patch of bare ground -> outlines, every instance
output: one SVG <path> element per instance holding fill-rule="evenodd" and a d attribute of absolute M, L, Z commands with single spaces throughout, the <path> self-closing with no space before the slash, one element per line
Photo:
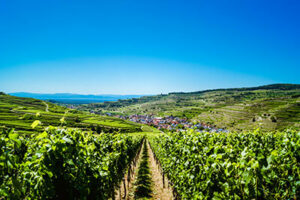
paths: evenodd
<path fill-rule="evenodd" d="M 156 162 L 154 158 L 154 155 L 150 146 L 148 142 L 146 140 L 142 145 L 141 149 L 142 150 L 143 149 L 143 145 L 147 145 L 148 146 L 149 164 L 151 176 L 151 182 L 152 180 L 151 187 L 152 191 L 150 200 L 174 200 L 173 191 L 171 187 L 168 183 L 168 182 L 166 175 L 163 182 L 163 176 L 161 172 L 161 170 L 159 166 Z M 115 193 L 115 200 L 135 200 L 135 195 L 136 185 L 134 184 L 137 178 L 137 174 L 141 160 L 142 155 L 142 151 L 141 151 L 140 151 L 138 155 L 137 156 L 135 166 L 134 164 L 130 170 L 130 173 L 126 173 L 126 174 L 119 188 L 118 187 Z M 146 199 L 148 198 L 143 198 Z"/>
<path fill-rule="evenodd" d="M 127 173 L 125 175 L 122 182 L 121 183 L 117 189 L 116 187 L 115 196 L 115 200 L 129 200 L 133 199 L 134 195 L 134 180 L 136 179 L 138 167 L 141 160 L 141 156 L 142 152 L 141 151 L 143 148 L 143 144 L 135 159 L 129 168 Z"/>
<path fill-rule="evenodd" d="M 160 200 L 170 200 L 174 199 L 172 189 L 169 185 L 166 177 L 164 177 L 164 180 L 159 168 L 159 166 L 156 162 L 154 158 L 154 155 L 151 148 L 150 147 L 149 143 L 146 140 L 146 145 L 148 145 L 149 163 L 151 174 L 153 186 L 152 189 L 153 193 L 152 196 L 153 198 L 151 199 Z"/>

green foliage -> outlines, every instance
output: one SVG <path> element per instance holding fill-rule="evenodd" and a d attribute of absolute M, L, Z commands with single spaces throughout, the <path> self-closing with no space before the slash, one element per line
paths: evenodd
<path fill-rule="evenodd" d="M 134 157 L 138 148 L 141 144 L 141 138 L 122 135 L 104 134 L 97 136 L 79 131 L 75 130 L 61 130 L 50 127 L 45 131 L 28 139 L 24 139 L 12 131 L 3 131 L 0 135 L 0 199 L 95 199 L 107 199 L 112 196 L 115 186 L 117 186 L 123 177 L 126 169 L 128 165 Z"/>
<path fill-rule="evenodd" d="M 26 113 L 23 115 L 24 116 L 19 119 L 26 120 L 33 120 L 35 118 L 34 115 Z"/>
<path fill-rule="evenodd" d="M 94 126 L 99 125 L 104 132 L 112 132 L 119 131 L 124 133 L 133 132 L 142 132 L 141 125 L 131 122 L 116 118 L 93 115 L 85 112 L 73 110 L 68 109 L 48 102 L 46 103 L 43 101 L 30 98 L 24 98 L 16 97 L 8 95 L 0 95 L 0 130 L 5 129 L 2 127 L 10 128 L 14 128 L 16 132 L 29 134 L 42 132 L 41 131 L 45 128 L 49 126 L 66 126 L 70 128 L 79 128 L 83 130 L 91 130 L 90 127 Z M 34 128 L 30 125 L 37 119 L 43 123 Z M 49 106 L 48 112 L 45 111 L 45 105 Z"/>
<path fill-rule="evenodd" d="M 4 197 L 14 199 L 19 199 L 24 188 L 22 186 L 22 182 L 19 175 L 21 171 L 22 165 L 24 162 L 24 158 L 27 151 L 27 142 L 21 137 L 12 130 L 3 130 L 0 135 L 0 199 L 3 199 Z"/>
<path fill-rule="evenodd" d="M 199 133 L 192 130 L 184 133 L 171 133 L 151 140 L 151 145 L 162 166 L 164 171 L 168 176 L 170 181 L 173 182 L 175 189 L 183 199 L 290 199 L 296 199 L 300 194 L 300 132 L 290 130 L 282 132 L 270 133 L 262 133 L 258 131 L 243 133 Z"/>
<path fill-rule="evenodd" d="M 168 116 L 172 115 L 176 117 L 186 118 L 192 121 L 198 121 L 212 124 L 219 128 L 224 128 L 228 130 L 252 130 L 258 127 L 265 131 L 284 130 L 291 127 L 300 129 L 300 84 L 275 84 L 250 88 L 241 88 L 225 89 L 209 90 L 187 93 L 170 93 L 166 95 L 147 96 L 135 99 L 121 100 L 114 102 L 108 102 L 78 106 L 78 109 L 100 113 L 109 113 L 118 115 L 147 114 L 153 114 L 157 116 Z M 265 114 L 274 118 L 263 116 Z"/>
<path fill-rule="evenodd" d="M 33 129 L 42 123 L 38 120 L 35 120 L 32 124 L 31 126 Z"/>

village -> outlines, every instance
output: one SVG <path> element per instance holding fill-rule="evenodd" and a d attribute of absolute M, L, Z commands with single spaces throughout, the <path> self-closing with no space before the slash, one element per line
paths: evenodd
<path fill-rule="evenodd" d="M 211 132 L 227 132 L 229 131 L 223 128 L 218 128 L 213 125 L 204 122 L 200 122 L 194 123 L 185 118 L 181 118 L 173 116 L 158 117 L 154 115 L 140 115 L 136 114 L 130 115 L 124 115 L 116 114 L 108 112 L 104 112 L 100 110 L 96 110 L 92 109 L 93 110 L 87 110 L 91 113 L 95 114 L 115 117 L 126 120 L 131 121 L 136 123 L 145 124 L 152 126 L 162 131 L 184 131 L 188 129 L 194 129 L 199 132 L 204 132 L 202 131 Z M 70 104 L 66 104 L 68 105 L 63 105 L 71 109 L 76 109 L 78 105 Z"/>
<path fill-rule="evenodd" d="M 183 131 L 187 129 L 194 129 L 200 132 L 202 131 L 215 132 L 227 132 L 226 130 L 214 127 L 214 126 L 204 123 L 194 123 L 190 122 L 186 119 L 181 118 L 172 116 L 158 117 L 157 117 L 153 115 L 130 115 L 128 116 L 117 115 L 113 116 L 122 119 L 127 120 L 138 123 L 145 124 L 152 126 L 160 130 L 165 131 L 163 130 L 174 131 Z M 107 115 L 111 115 L 110 113 L 106 113 Z"/>

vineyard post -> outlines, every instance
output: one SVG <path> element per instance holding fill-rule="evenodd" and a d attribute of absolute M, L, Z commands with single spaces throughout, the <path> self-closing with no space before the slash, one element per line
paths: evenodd
<path fill-rule="evenodd" d="M 115 200 L 115 189 L 113 185 L 112 188 L 112 200 Z"/>
<path fill-rule="evenodd" d="M 131 172 L 130 174 L 132 166 L 133 165 L 130 165 L 128 171 L 127 178 L 128 184 L 130 182 Z"/>
<path fill-rule="evenodd" d="M 162 173 L 163 177 L 163 188 L 165 188 L 165 178 L 164 173 Z"/>
<path fill-rule="evenodd" d="M 121 188 L 122 188 L 120 184 L 119 189 L 119 199 L 122 200 L 121 193 Z"/>
<path fill-rule="evenodd" d="M 123 180 L 124 192 L 124 197 L 123 198 L 125 199 L 127 194 L 125 193 L 127 193 L 126 188 L 126 180 L 124 176 Z"/>

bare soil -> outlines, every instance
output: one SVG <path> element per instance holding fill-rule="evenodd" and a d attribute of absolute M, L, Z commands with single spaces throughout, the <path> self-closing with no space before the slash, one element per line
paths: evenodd
<path fill-rule="evenodd" d="M 150 200 L 173 200 L 174 198 L 171 187 L 168 183 L 168 181 L 166 177 L 164 177 L 164 181 L 163 183 L 163 178 L 159 165 L 155 162 L 154 155 L 150 146 L 148 142 L 146 141 L 143 145 L 147 145 L 148 147 L 149 160 L 149 164 L 152 182 L 152 192 Z M 131 168 L 133 173 L 130 174 L 129 182 L 128 179 L 128 174 L 126 173 L 124 181 L 120 184 L 120 188 L 117 189 L 115 193 L 115 199 L 118 200 L 135 200 L 134 196 L 135 187 L 134 183 L 137 177 L 137 173 L 139 165 L 142 155 L 142 151 L 141 151 L 138 156 L 137 162 L 135 166 L 136 167 Z M 125 182 L 126 190 L 126 194 L 125 196 L 124 183 Z M 143 149 L 143 146 L 142 147 L 141 149 Z"/>
<path fill-rule="evenodd" d="M 169 186 L 167 178 L 165 176 L 165 181 L 164 179 L 165 184 L 163 184 L 163 177 L 159 169 L 159 165 L 156 164 L 152 150 L 150 147 L 149 143 L 147 142 L 148 147 L 149 161 L 151 163 L 149 163 L 153 185 L 152 189 L 153 191 L 153 199 L 158 200 L 170 200 L 174 199 L 172 191 L 172 188 L 170 187 Z"/>

